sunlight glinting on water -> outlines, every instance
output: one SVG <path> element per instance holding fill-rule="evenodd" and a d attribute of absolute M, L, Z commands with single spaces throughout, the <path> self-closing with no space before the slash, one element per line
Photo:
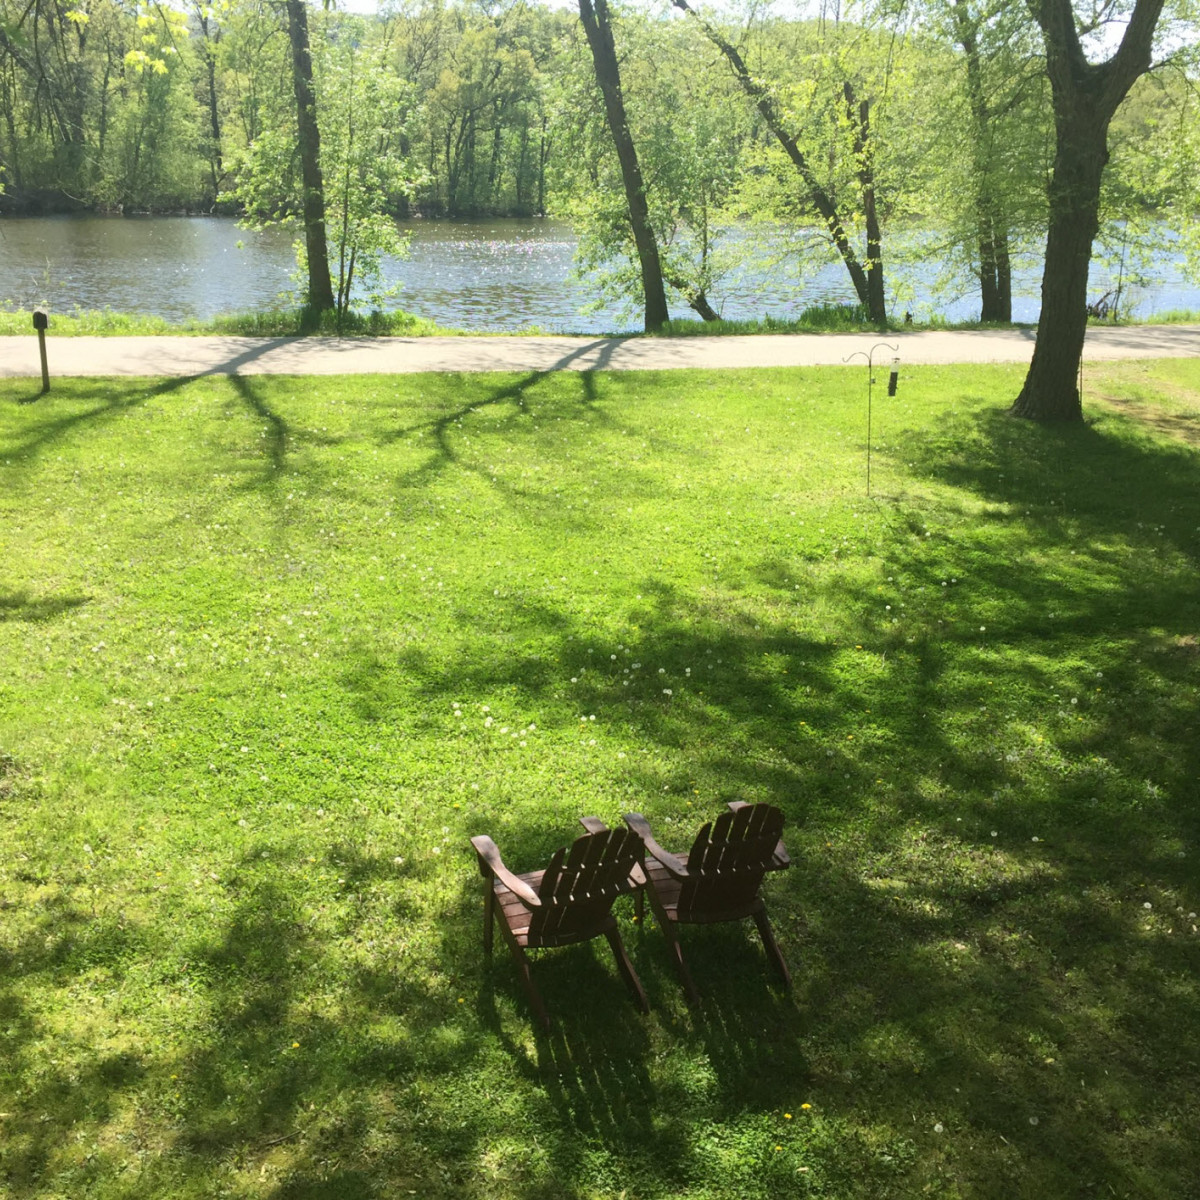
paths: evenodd
<path fill-rule="evenodd" d="M 247 232 L 227 217 L 72 217 L 0 219 L 0 303 L 25 309 L 41 303 L 60 313 L 82 308 L 147 313 L 175 320 L 262 309 L 289 303 L 295 269 L 292 234 L 281 231 Z M 386 264 L 386 283 L 399 289 L 385 302 L 448 327 L 504 331 L 537 328 L 552 332 L 594 333 L 638 329 L 639 314 L 616 301 L 600 302 L 599 287 L 573 272 L 576 239 L 568 223 L 550 219 L 483 219 L 472 221 L 419 220 L 408 223 L 411 239 L 409 257 Z M 794 318 L 808 305 L 854 301 L 841 264 L 824 262 L 802 269 L 811 259 L 797 250 L 774 263 L 766 262 L 769 240 L 748 230 L 730 239 L 728 272 L 709 298 L 726 319 Z M 936 292 L 939 264 L 918 251 L 919 234 L 889 243 L 903 265 L 889 274 L 889 304 L 897 316 L 910 309 L 920 321 L 938 313 L 953 321 L 977 318 L 980 303 L 968 277 L 955 290 Z M 1124 278 L 1126 302 L 1141 314 L 1179 308 L 1200 309 L 1200 289 L 1183 280 L 1177 257 L 1160 255 L 1151 280 L 1141 282 L 1128 266 Z M 1018 265 L 1014 279 L 1014 319 L 1037 320 L 1040 264 L 1032 253 Z M 1115 266 L 1097 257 L 1092 266 L 1093 298 L 1115 286 Z M 679 301 L 672 304 L 673 318 L 694 315 Z"/>

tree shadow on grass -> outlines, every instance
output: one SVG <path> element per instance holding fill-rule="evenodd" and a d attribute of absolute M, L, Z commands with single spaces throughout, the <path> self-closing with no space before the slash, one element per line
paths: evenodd
<path fill-rule="evenodd" d="M 726 601 L 717 615 L 660 583 L 629 647 L 631 659 L 665 665 L 677 684 L 667 700 L 656 685 L 625 691 L 601 644 L 552 613 L 561 649 L 552 670 L 529 675 L 498 660 L 456 665 L 452 680 L 431 671 L 419 682 L 431 704 L 465 692 L 527 692 L 521 706 L 549 708 L 544 692 L 595 648 L 588 676 L 563 707 L 594 712 L 630 739 L 689 754 L 688 774 L 706 797 L 768 799 L 786 810 L 796 869 L 775 883 L 780 939 L 796 973 L 799 1016 L 753 1001 L 762 973 L 713 970 L 716 1019 L 693 1034 L 731 1111 L 793 1111 L 808 1086 L 829 1117 L 874 1126 L 880 1139 L 859 1174 L 842 1149 L 809 1139 L 826 1175 L 854 1194 L 912 1185 L 914 1162 L 946 1155 L 978 1196 L 1088 1195 L 1105 1186 L 1171 1197 L 1198 1175 L 1200 1162 L 1178 1133 L 1196 1114 L 1190 1081 L 1200 1054 L 1197 944 L 1180 911 L 1197 902 L 1191 856 L 1200 837 L 1200 818 L 1190 798 L 1200 762 L 1195 730 L 1197 662 L 1184 639 L 1200 618 L 1194 582 L 1199 513 L 1193 457 L 1094 428 L 1040 443 L 1047 433 L 986 416 L 980 426 L 948 424 L 941 439 L 899 449 L 917 472 L 1010 510 L 943 519 L 895 520 L 876 549 L 882 569 L 903 580 L 909 608 L 902 618 L 887 617 L 868 572 L 832 571 L 817 586 L 836 599 L 871 671 L 846 671 L 847 646 L 796 635 L 785 609 L 774 625 Z M 606 1085 L 579 1071 L 557 1097 L 560 1123 L 606 1106 Z M 643 767 L 637 791 L 662 797 L 649 815 L 682 823 L 685 782 Z M 514 856 L 544 854 L 546 837 L 513 811 L 494 818 Z M 1008 724 L 1007 695 L 1045 716 L 1036 736 Z M 640 953 L 635 961 L 658 1005 L 672 987 Z M 682 667 L 720 658 L 720 668 L 681 689 Z M 680 1152 L 659 1180 L 694 1169 Z M 1001 597 L 980 638 L 978 607 Z M 1113 537 L 1135 548 L 1133 558 L 1113 552 Z M 935 1122 L 961 1136 L 938 1144 Z M 772 657 L 788 663 L 786 675 L 763 666 Z M 578 1160 L 563 1152 L 563 1172 L 575 1172 Z"/>
<path fill-rule="evenodd" d="M 62 596 L 35 598 L 26 591 L 0 593 L 0 621 L 44 622 L 53 620 L 90 602 L 91 596 Z"/>
<path fill-rule="evenodd" d="M 185 952 L 189 976 L 164 979 L 167 995 L 202 990 L 203 1012 L 167 1052 L 134 1059 L 119 1045 L 80 1050 L 74 1065 L 32 1064 L 1 1177 L 18 1196 L 34 1196 L 69 1127 L 119 1131 L 121 1104 L 143 1103 L 176 1140 L 159 1151 L 161 1192 L 232 1170 L 272 1197 L 511 1194 L 528 1200 L 595 1193 L 669 1195 L 703 1187 L 741 1197 L 798 1195 L 801 1167 L 826 1194 L 851 1197 L 958 1191 L 980 1197 L 1190 1194 L 1199 1175 L 1194 1082 L 1200 1047 L 1197 942 L 1176 910 L 1195 908 L 1196 658 L 1183 639 L 1196 630 L 1196 479 L 1188 459 L 1103 426 L 1063 436 L 985 415 L 898 451 L 929 487 L 954 486 L 963 512 L 932 503 L 898 512 L 865 562 L 806 576 L 798 593 L 774 560 L 758 564 L 771 615 L 732 594 L 692 598 L 650 567 L 629 651 L 650 676 L 628 687 L 608 645 L 552 602 L 510 604 L 510 622 L 552 646 L 538 662 L 504 648 L 448 668 L 365 641 L 342 686 L 365 697 L 361 720 L 387 720 L 393 697 L 417 690 L 431 712 L 468 691 L 503 693 L 567 726 L 591 711 L 631 745 L 654 748 L 596 807 L 613 823 L 635 794 L 668 847 L 681 847 L 724 799 L 768 799 L 785 809 L 794 868 L 767 884 L 772 918 L 797 984 L 794 998 L 778 994 L 749 927 L 686 931 L 685 952 L 705 996 L 699 1011 L 687 1011 L 656 931 L 626 939 L 654 1007 L 648 1020 L 633 1009 L 602 945 L 542 956 L 533 967 L 557 1024 L 546 1038 L 531 1030 L 523 995 L 502 950 L 487 969 L 479 940 L 479 882 L 463 848 L 461 887 L 438 891 L 433 871 L 412 871 L 389 885 L 385 858 L 338 846 L 328 862 L 359 896 L 388 887 L 389 937 L 421 944 L 412 954 L 383 940 L 352 952 L 359 914 L 312 927 L 326 899 L 285 878 L 300 861 L 255 868 L 248 858 Z M 472 812 L 517 868 L 541 864 L 575 818 L 518 802 Z M 0 965 L 4 982 L 33 965 L 65 988 L 86 986 L 86 968 L 60 940 L 88 918 L 80 907 L 54 911 Z M 6 1049 L 19 1057 L 45 1031 L 41 1014 L 9 987 L 2 995 Z M 153 960 L 156 948 L 112 925 L 91 943 L 105 970 Z M 804 605 L 829 600 L 839 622 L 823 635 L 803 623 Z M 555 697 L 590 648 L 596 652 L 580 687 Z M 889 573 L 905 585 L 891 611 L 881 604 Z"/>

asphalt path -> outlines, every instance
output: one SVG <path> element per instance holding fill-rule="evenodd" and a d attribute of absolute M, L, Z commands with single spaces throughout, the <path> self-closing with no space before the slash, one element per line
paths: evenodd
<path fill-rule="evenodd" d="M 212 375 L 285 374 L 305 375 L 440 372 L 530 372 L 612 370 L 712 369 L 836 365 L 883 342 L 875 358 L 890 361 L 893 345 L 903 364 L 1029 362 L 1035 341 L 1034 330 L 919 331 L 890 334 L 766 335 L 676 338 L 594 337 L 264 338 L 230 337 L 54 337 L 52 330 L 47 339 L 50 376 L 100 376 L 181 377 Z M 1096 362 L 1127 358 L 1200 357 L 1200 326 L 1089 327 L 1084 361 Z M 36 334 L 23 337 L 0 337 L 0 378 L 41 377 Z"/>

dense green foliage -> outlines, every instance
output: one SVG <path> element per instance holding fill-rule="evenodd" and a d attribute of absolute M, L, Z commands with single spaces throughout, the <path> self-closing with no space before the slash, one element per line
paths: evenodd
<path fill-rule="evenodd" d="M 896 400 L 875 405 L 874 500 L 863 496 L 864 369 L 771 372 L 63 382 L 34 404 L 26 382 L 0 384 L 0 1176 L 4 1195 L 126 1197 L 730 1198 L 1192 1196 L 1200 1179 L 1196 1078 L 1200 1033 L 1197 762 L 1200 364 L 1164 361 L 1087 370 L 1090 425 L 1049 431 L 1004 418 L 1019 368 L 908 369 Z M 533 965 L 558 1025 L 536 1034 L 511 964 L 482 960 L 480 884 L 466 837 L 487 830 L 518 869 L 536 866 L 584 814 L 648 813 L 669 848 L 735 796 L 783 805 L 795 869 L 769 882 L 767 898 L 798 987 L 779 995 L 749 929 L 687 930 L 705 1005 L 687 1011 L 657 933 L 621 921 L 653 1008 L 639 1018 L 601 946 L 546 954 Z"/>

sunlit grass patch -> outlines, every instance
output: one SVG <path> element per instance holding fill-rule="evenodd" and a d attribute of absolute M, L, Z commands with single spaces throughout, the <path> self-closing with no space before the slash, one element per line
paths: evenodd
<path fill-rule="evenodd" d="M 15 383 L 0 393 L 0 1182 L 13 1195 L 661 1196 L 1186 1195 L 1197 1175 L 1197 739 L 1200 513 L 1195 448 L 1181 419 L 1200 396 L 1195 362 L 1087 368 L 1089 424 L 1048 430 L 1006 418 L 1018 368 L 913 368 L 875 416 L 871 498 L 866 497 L 862 371 L 65 381 L 34 404 Z M 557 1025 L 542 1037 L 502 949 L 489 969 L 480 949 L 481 885 L 466 838 L 488 831 L 517 869 L 540 866 L 583 816 L 646 812 L 667 848 L 685 851 L 698 824 L 738 797 L 782 805 L 795 868 L 767 883 L 767 901 L 797 989 L 779 994 L 749 930 L 686 929 L 686 951 L 706 1003 L 687 1011 L 657 930 L 616 911 L 653 1009 L 639 1018 L 606 954 L 576 946 L 533 964 Z"/>

